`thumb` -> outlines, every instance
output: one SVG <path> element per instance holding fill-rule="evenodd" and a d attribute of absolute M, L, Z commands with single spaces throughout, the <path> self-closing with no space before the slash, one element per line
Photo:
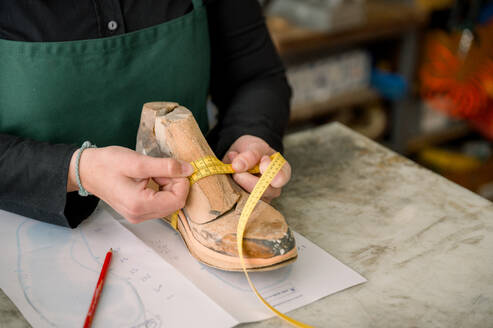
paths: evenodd
<path fill-rule="evenodd" d="M 128 173 L 130 177 L 143 179 L 151 177 L 168 177 L 172 178 L 177 177 L 186 177 L 192 174 L 194 171 L 193 167 L 187 162 L 171 158 L 157 158 L 141 155 L 136 161 L 134 165 L 129 168 Z"/>

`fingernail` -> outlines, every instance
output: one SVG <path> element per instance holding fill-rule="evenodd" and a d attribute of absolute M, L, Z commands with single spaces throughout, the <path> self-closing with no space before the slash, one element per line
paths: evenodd
<path fill-rule="evenodd" d="M 262 158 L 262 159 L 259 165 L 260 171 L 262 173 L 264 173 L 267 169 L 270 163 L 270 159 L 268 156 L 266 160 L 266 158 Z"/>
<path fill-rule="evenodd" d="M 234 167 L 233 167 L 235 171 L 245 171 L 247 167 L 246 163 L 240 159 L 239 159 L 234 162 Z"/>
<path fill-rule="evenodd" d="M 281 188 L 283 184 L 282 185 L 283 180 L 282 176 L 279 174 L 278 173 L 272 181 L 271 181 L 270 185 L 275 188 Z"/>
<path fill-rule="evenodd" d="M 194 170 L 193 166 L 189 163 L 184 161 L 179 161 L 181 162 L 181 166 L 182 172 L 184 175 L 189 176 L 194 172 Z"/>

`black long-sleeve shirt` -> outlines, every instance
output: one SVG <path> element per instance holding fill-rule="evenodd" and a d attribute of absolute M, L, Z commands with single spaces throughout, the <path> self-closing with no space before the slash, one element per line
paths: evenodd
<path fill-rule="evenodd" d="M 208 134 L 208 140 L 218 156 L 222 156 L 233 142 L 239 137 L 246 134 L 258 136 L 278 150 L 282 150 L 282 137 L 289 115 L 290 89 L 286 81 L 282 64 L 274 48 L 263 19 L 259 5 L 256 0 L 218 0 L 206 1 L 211 47 L 211 74 L 210 89 L 211 99 L 219 109 L 218 126 Z M 162 23 L 181 16 L 193 9 L 190 0 L 79 0 L 75 1 L 59 0 L 1 0 L 0 5 L 0 38 L 17 41 L 35 42 L 67 41 L 107 37 L 134 31 Z M 28 140 L 16 136 L 4 134 L 0 130 L 0 208 L 36 219 L 70 227 L 75 227 L 92 212 L 98 202 L 95 197 L 82 198 L 75 193 L 66 193 L 67 174 L 71 156 L 78 146 L 67 144 L 52 145 L 38 140 Z"/>

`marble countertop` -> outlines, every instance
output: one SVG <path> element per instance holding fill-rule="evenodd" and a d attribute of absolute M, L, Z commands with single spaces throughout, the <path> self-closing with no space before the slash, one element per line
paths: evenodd
<path fill-rule="evenodd" d="M 290 226 L 366 277 L 368 282 L 325 298 L 288 314 L 301 321 L 320 327 L 493 327 L 493 203 L 488 201 L 388 150 L 338 124 L 331 124 L 319 128 L 290 135 L 285 139 L 286 155 L 294 170 L 292 182 L 284 189 L 282 197 L 274 203 L 286 216 Z M 28 325 L 6 296 L 0 291 L 0 326 L 24 327 Z M 289 327 L 275 317 L 263 322 L 241 325 L 241 327 Z"/>

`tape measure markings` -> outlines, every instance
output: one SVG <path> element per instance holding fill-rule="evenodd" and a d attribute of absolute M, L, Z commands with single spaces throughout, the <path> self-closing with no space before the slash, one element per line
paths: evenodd
<path fill-rule="evenodd" d="M 236 173 L 233 168 L 231 164 L 226 164 L 222 162 L 214 156 L 206 156 L 190 163 L 194 167 L 195 171 L 189 178 L 191 184 L 195 183 L 201 179 L 212 175 L 227 174 L 231 174 Z M 253 174 L 261 173 L 258 165 L 253 168 L 247 171 Z M 272 158 L 274 155 L 270 157 Z"/>

